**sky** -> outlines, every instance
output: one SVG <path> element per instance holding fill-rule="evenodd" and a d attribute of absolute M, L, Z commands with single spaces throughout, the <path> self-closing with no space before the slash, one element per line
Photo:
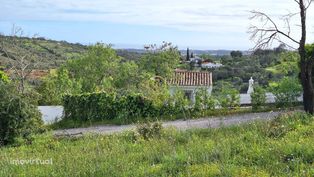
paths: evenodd
<path fill-rule="evenodd" d="M 247 50 L 254 47 L 254 42 L 251 41 L 248 32 L 250 25 L 262 23 L 250 20 L 251 10 L 263 11 L 273 18 L 280 26 L 284 26 L 281 16 L 290 13 L 298 12 L 297 5 L 294 0 L 191 0 L 0 0 L 1 7 L 0 16 L 0 33 L 8 35 L 11 31 L 13 24 L 22 28 L 27 36 L 37 35 L 51 39 L 58 40 L 64 40 L 75 43 L 90 44 L 100 42 L 113 44 L 117 48 L 142 48 L 146 44 L 160 44 L 164 41 L 170 42 L 182 49 L 186 48 L 215 50 L 219 49 L 240 50 Z M 314 43 L 314 3 L 308 11 L 308 43 Z M 299 18 L 296 16 L 291 19 L 291 37 L 299 38 L 300 27 L 298 26 Z M 284 31 L 288 29 L 283 28 Z"/>

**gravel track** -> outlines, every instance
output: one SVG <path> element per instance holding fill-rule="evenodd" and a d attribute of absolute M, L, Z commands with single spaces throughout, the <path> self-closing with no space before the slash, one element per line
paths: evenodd
<path fill-rule="evenodd" d="M 164 127 L 173 127 L 179 130 L 184 130 L 196 128 L 216 128 L 229 126 L 241 124 L 250 122 L 258 120 L 262 120 L 266 121 L 274 118 L 284 112 L 262 112 L 260 113 L 249 113 L 233 115 L 223 116 L 216 116 L 204 118 L 183 120 L 167 121 L 162 122 Z M 112 134 L 134 129 L 137 127 L 134 123 L 130 125 L 107 125 L 95 126 L 84 128 L 75 128 L 71 129 L 57 130 L 53 132 L 55 136 L 73 136 L 93 133 L 100 134 Z"/>

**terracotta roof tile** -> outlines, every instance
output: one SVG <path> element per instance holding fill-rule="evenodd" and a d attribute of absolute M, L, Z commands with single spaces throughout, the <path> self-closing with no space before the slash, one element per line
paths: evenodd
<path fill-rule="evenodd" d="M 184 86 L 211 86 L 212 84 L 212 73 L 208 72 L 192 71 L 188 71 L 176 70 L 172 79 L 169 80 L 169 84 L 173 85 Z"/>

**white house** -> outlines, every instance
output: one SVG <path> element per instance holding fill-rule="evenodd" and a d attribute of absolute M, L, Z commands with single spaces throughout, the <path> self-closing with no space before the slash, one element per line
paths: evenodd
<path fill-rule="evenodd" d="M 219 63 L 210 62 L 206 61 L 203 61 L 203 59 L 197 56 L 194 57 L 189 59 L 191 60 L 186 62 L 190 63 L 191 67 L 195 68 L 193 69 L 198 68 L 200 70 L 201 68 L 208 69 L 212 69 L 222 67 L 223 65 Z"/>
<path fill-rule="evenodd" d="M 201 65 L 202 68 L 209 68 L 209 69 L 222 67 L 223 65 L 219 63 L 205 62 L 204 61 Z"/>
<path fill-rule="evenodd" d="M 179 70 L 175 70 L 174 77 L 169 81 L 170 89 L 170 94 L 173 95 L 177 89 L 183 90 L 185 94 L 194 104 L 195 100 L 195 96 L 197 91 L 201 89 L 206 89 L 209 94 L 211 94 L 212 88 L 212 73 L 207 71 L 193 71 Z"/>

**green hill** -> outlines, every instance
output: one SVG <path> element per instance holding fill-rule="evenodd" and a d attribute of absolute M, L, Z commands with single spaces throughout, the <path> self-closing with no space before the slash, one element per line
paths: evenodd
<path fill-rule="evenodd" d="M 19 57 L 16 55 L 27 55 L 26 60 L 39 61 L 38 68 L 42 69 L 55 68 L 59 66 L 67 60 L 69 59 L 73 59 L 80 56 L 82 54 L 87 50 L 87 46 L 81 44 L 77 44 L 69 43 L 65 41 L 60 41 L 50 40 L 42 38 L 34 38 L 22 37 L 16 38 L 9 36 L 5 36 L 1 35 L 0 38 L 1 43 L 0 48 L 0 65 L 9 68 L 13 58 Z"/>
<path fill-rule="evenodd" d="M 47 69 L 56 68 L 67 60 L 71 59 L 75 59 L 79 57 L 87 51 L 88 47 L 89 46 L 77 43 L 70 43 L 65 41 L 61 41 L 51 40 L 43 38 L 13 37 L 0 35 L 0 65 L 6 68 L 10 68 L 13 59 L 18 55 L 31 54 L 25 59 L 29 60 L 38 61 L 39 63 L 36 69 Z M 146 50 L 118 49 L 116 51 L 118 55 L 122 57 L 126 60 L 137 60 Z"/>

